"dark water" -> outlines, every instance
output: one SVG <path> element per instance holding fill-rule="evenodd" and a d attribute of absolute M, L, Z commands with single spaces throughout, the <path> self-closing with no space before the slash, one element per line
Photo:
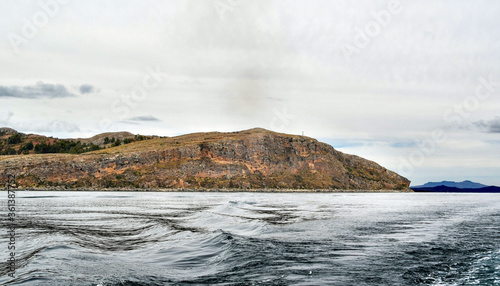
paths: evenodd
<path fill-rule="evenodd" d="M 150 193 L 110 192 L 17 192 L 16 276 L 13 280 L 7 276 L 6 195 L 3 191 L 0 250 L 0 285 L 500 285 L 500 194 L 306 194 L 250 193 Z"/>

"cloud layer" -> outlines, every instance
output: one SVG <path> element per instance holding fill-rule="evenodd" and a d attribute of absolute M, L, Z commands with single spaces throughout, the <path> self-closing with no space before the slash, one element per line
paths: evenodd
<path fill-rule="evenodd" d="M 23 86 L 0 86 L 0 97 L 4 97 L 23 98 L 27 99 L 48 98 L 55 98 L 74 97 L 75 95 L 69 91 L 64 85 L 58 84 L 50 84 L 39 81 L 35 85 Z"/>
<path fill-rule="evenodd" d="M 452 178 L 458 167 L 464 175 L 477 173 L 477 163 L 487 167 L 483 173 L 491 177 L 490 184 L 498 182 L 500 156 L 497 151 L 500 143 L 495 141 L 499 132 L 500 88 L 500 2 L 489 0 L 400 1 L 400 12 L 387 14 L 391 0 L 317 1 L 254 0 L 250 1 L 166 1 L 156 0 L 134 1 L 74 1 L 62 6 L 47 24 L 26 40 L 15 55 L 7 36 L 10 32 L 22 35 L 25 19 L 32 20 L 38 13 L 38 0 L 0 2 L 0 9 L 8 11 L 0 20 L 0 74 L 0 122 L 24 132 L 41 130 L 53 136 L 84 137 L 103 132 L 125 130 L 135 133 L 170 136 L 201 131 L 233 131 L 257 127 L 318 138 L 342 150 L 374 160 L 392 170 L 397 170 L 402 157 L 406 160 L 424 149 L 431 149 L 412 174 L 405 174 L 413 180 L 439 180 Z M 432 132 L 439 129 L 446 133 L 449 141 L 432 146 L 419 144 L 432 139 Z M 348 45 L 355 46 L 355 52 L 347 59 L 343 50 Z M 223 12 L 216 9 L 214 2 L 228 4 Z M 479 104 L 475 94 L 481 84 Z M 485 85 L 479 78 L 494 79 Z"/>

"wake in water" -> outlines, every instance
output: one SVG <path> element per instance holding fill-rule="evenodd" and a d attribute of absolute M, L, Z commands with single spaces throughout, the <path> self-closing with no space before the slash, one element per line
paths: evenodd
<path fill-rule="evenodd" d="M 500 196 L 459 194 L 342 194 L 154 193 L 38 192 L 20 194 L 16 223 L 18 243 L 16 279 L 7 276 L 7 262 L 0 263 L 0 284 L 5 285 L 473 285 L 499 285 L 500 232 L 498 227 Z M 0 244 L 7 245 L 8 237 L 3 231 Z M 9 224 L 6 220 L 1 220 L 3 229 Z M 1 261 L 8 259 L 4 254 Z"/>

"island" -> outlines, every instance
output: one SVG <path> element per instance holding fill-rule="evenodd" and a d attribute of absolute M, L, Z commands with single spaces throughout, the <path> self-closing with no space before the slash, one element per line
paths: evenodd
<path fill-rule="evenodd" d="M 500 187 L 494 186 L 490 186 L 479 183 L 473 182 L 469 180 L 467 180 L 460 182 L 449 181 L 433 182 L 429 182 L 423 185 L 410 187 L 413 191 L 418 192 L 443 193 L 500 193 Z"/>
<path fill-rule="evenodd" d="M 340 152 L 329 145 L 309 137 L 279 133 L 260 128 L 234 132 L 218 132 L 196 133 L 172 137 L 144 136 L 124 132 L 100 134 L 88 139 L 59 139 L 30 134 L 23 134 L 9 128 L 1 128 L 0 133 L 4 151 L 7 143 L 10 155 L 0 155 L 0 174 L 15 174 L 17 187 L 29 189 L 72 190 L 198 190 L 238 191 L 245 190 L 267 191 L 286 190 L 334 191 L 350 190 L 377 191 L 410 191 L 410 181 L 370 160 Z"/>

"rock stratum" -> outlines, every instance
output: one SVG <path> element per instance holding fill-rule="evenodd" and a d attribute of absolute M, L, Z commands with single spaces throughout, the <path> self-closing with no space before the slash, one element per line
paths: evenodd
<path fill-rule="evenodd" d="M 345 154 L 336 150 L 331 146 L 309 137 L 283 134 L 258 128 L 239 132 L 223 133 L 218 132 L 189 134 L 176 137 L 158 138 L 135 142 L 129 144 L 81 154 L 36 154 L 0 156 L 0 173 L 5 174 L 15 174 L 17 186 L 23 188 L 81 189 L 224 189 L 232 190 L 269 189 L 350 190 L 398 190 L 409 191 L 409 180 L 373 162 L 357 156 Z M 7 182 L 4 175 L 2 183 Z"/>

